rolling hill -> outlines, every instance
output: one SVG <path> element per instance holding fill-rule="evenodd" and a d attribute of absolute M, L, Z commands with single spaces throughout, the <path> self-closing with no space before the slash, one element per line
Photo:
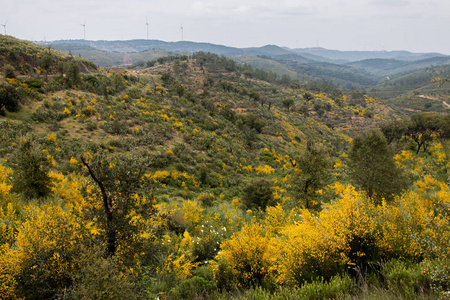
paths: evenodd
<path fill-rule="evenodd" d="M 240 63 L 249 64 L 256 68 L 281 75 L 288 75 L 292 78 L 302 81 L 307 81 L 321 79 L 329 80 L 345 88 L 361 88 L 366 89 L 374 87 L 388 78 L 391 79 L 431 67 L 448 64 L 450 60 L 447 56 L 437 53 L 413 53 L 406 51 L 345 51 L 329 50 L 321 48 L 293 49 L 271 45 L 249 48 L 237 48 L 207 43 L 198 43 L 185 41 L 175 42 L 167 42 L 155 40 L 106 41 L 64 40 L 43 43 L 58 50 L 81 56 L 93 61 L 101 67 L 124 66 L 143 66 L 148 62 L 167 55 L 178 55 L 185 54 L 190 55 L 199 51 L 212 53 L 229 57 Z"/>

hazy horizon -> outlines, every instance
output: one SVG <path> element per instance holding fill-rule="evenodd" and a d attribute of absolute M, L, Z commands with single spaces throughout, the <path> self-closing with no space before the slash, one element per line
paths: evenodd
<path fill-rule="evenodd" d="M 328 0 L 316 1 L 308 0 L 300 1 L 286 0 L 282 1 L 232 0 L 227 1 L 209 0 L 179 0 L 155 1 L 131 0 L 126 3 L 117 0 L 105 1 L 80 0 L 76 2 L 62 0 L 55 2 L 48 0 L 21 0 L 11 1 L 1 0 L 0 24 L 6 24 L 6 33 L 21 39 L 40 41 L 45 40 L 50 41 L 80 39 L 84 39 L 83 24 L 86 30 L 86 40 L 130 40 L 147 38 L 147 22 L 149 39 L 172 42 L 181 41 L 203 42 L 240 48 L 259 47 L 266 45 L 275 45 L 292 49 L 321 47 L 328 49 L 346 51 L 399 51 L 403 50 L 417 53 L 432 52 L 450 54 L 450 40 L 446 39 L 450 22 L 446 15 L 450 10 L 450 1 L 438 0 L 424 2 L 417 0 Z M 5 28 L 0 26 L 2 35 Z"/>
<path fill-rule="evenodd" d="M 35 40 L 32 42 L 43 43 L 62 42 L 67 41 L 71 41 L 102 42 L 119 42 L 142 41 L 155 41 L 167 43 L 178 43 L 182 42 L 193 43 L 203 43 L 239 49 L 259 48 L 267 46 L 276 46 L 282 48 L 284 48 L 295 51 L 295 50 L 316 49 L 322 49 L 332 51 L 336 51 L 347 52 L 345 51 L 354 52 L 400 52 L 405 51 L 417 54 L 422 54 L 433 53 L 447 55 L 436 51 L 424 52 L 415 52 L 403 49 L 393 50 L 345 50 L 335 49 L 320 47 L 314 47 L 294 48 L 272 44 L 268 44 L 259 46 L 241 47 L 237 47 L 221 44 L 217 44 L 209 42 L 200 42 L 184 40 L 182 41 L 168 41 L 152 39 L 141 39 L 119 40 L 91 40 L 85 39 L 87 40 L 79 39 L 61 39 L 59 40 Z"/>

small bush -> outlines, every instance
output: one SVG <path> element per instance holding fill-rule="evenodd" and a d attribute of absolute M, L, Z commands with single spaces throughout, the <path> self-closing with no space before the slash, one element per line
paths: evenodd
<path fill-rule="evenodd" d="M 39 198 L 44 197 L 51 192 L 52 181 L 48 173 L 50 168 L 50 166 L 47 158 L 38 145 L 29 140 L 24 140 L 19 147 L 19 148 L 15 153 L 13 159 L 14 178 L 13 181 L 13 191 L 21 193 L 27 198 Z"/>
<path fill-rule="evenodd" d="M 10 112 L 14 112 L 19 110 L 19 102 L 20 96 L 16 89 L 11 85 L 7 84 L 1 84 L 0 87 L 0 111 L 4 108 Z"/>
<path fill-rule="evenodd" d="M 4 65 L 4 78 L 7 79 L 15 79 L 17 78 L 15 73 L 15 69 L 14 67 L 10 65 L 6 65 L 5 67 Z"/>
<path fill-rule="evenodd" d="M 44 85 L 42 81 L 38 79 L 33 78 L 29 78 L 25 80 L 25 82 L 29 87 L 40 90 Z"/>
<path fill-rule="evenodd" d="M 422 268 L 422 273 L 424 277 L 430 281 L 430 289 L 437 294 L 441 295 L 442 299 L 450 299 L 450 259 L 447 258 L 443 259 L 438 259 L 431 261 L 424 261 Z"/>
<path fill-rule="evenodd" d="M 139 295 L 135 288 L 134 282 L 123 272 L 119 271 L 119 263 L 113 258 L 108 257 L 106 258 L 102 256 L 102 252 L 99 248 L 91 250 L 85 251 L 79 262 L 81 266 L 80 270 L 73 274 L 73 285 L 69 290 L 67 299 L 139 299 Z"/>
<path fill-rule="evenodd" d="M 130 130 L 124 121 L 112 120 L 114 121 L 107 121 L 103 126 L 103 130 L 108 133 L 115 135 L 124 135 L 129 133 L 131 131 Z"/>
<path fill-rule="evenodd" d="M 257 179 L 246 186 L 243 191 L 242 202 L 245 208 L 250 209 L 264 209 L 268 206 L 272 206 L 276 204 L 273 194 L 273 184 L 270 180 L 266 179 Z"/>
<path fill-rule="evenodd" d="M 126 91 L 126 95 L 127 95 L 132 99 L 137 99 L 142 97 L 142 93 L 140 89 L 138 88 L 131 88 Z"/>
<path fill-rule="evenodd" d="M 198 198 L 202 204 L 202 206 L 207 207 L 211 207 L 213 205 L 215 198 L 213 194 L 211 193 L 201 193 Z"/>
<path fill-rule="evenodd" d="M 354 289 L 356 285 L 354 281 L 348 276 L 344 276 L 342 277 L 338 275 L 332 278 L 329 282 L 325 282 L 320 280 L 309 283 L 304 284 L 296 293 L 297 299 L 318 299 L 343 299 L 347 295 L 351 294 Z"/>
<path fill-rule="evenodd" d="M 209 299 L 219 291 L 215 283 L 207 280 L 201 277 L 195 276 L 182 282 L 170 291 L 170 298 L 177 299 Z"/>
<path fill-rule="evenodd" d="M 425 287 L 429 285 L 426 278 L 422 275 L 420 265 L 397 260 L 392 260 L 387 262 L 384 266 L 383 272 L 389 289 L 395 291 L 404 296 L 413 297 Z"/>

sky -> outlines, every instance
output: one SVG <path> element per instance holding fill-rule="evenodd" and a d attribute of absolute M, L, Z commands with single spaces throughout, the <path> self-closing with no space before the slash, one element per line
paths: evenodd
<path fill-rule="evenodd" d="M 147 39 L 147 29 L 149 39 L 168 41 L 178 41 L 182 39 L 186 41 L 205 42 L 243 48 L 264 46 L 269 44 L 293 48 L 320 47 L 339 50 L 406 50 L 414 52 L 438 52 L 450 55 L 450 0 L 281 0 L 275 1 L 261 0 L 5 0 L 0 0 L 0 24 L 6 24 L 6 33 L 15 37 L 33 41 L 71 39 L 84 39 L 83 23 L 87 40 L 114 40 Z M 0 26 L 0 31 L 3 35 L 5 27 Z"/>

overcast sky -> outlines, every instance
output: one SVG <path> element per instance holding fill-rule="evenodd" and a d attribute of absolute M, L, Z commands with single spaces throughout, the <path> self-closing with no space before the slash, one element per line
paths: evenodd
<path fill-rule="evenodd" d="M 321 47 L 340 50 L 407 50 L 415 52 L 438 52 L 450 55 L 450 0 L 282 0 L 276 1 L 260 0 L 5 0 L 0 0 L 0 24 L 6 24 L 6 33 L 22 39 L 36 40 L 83 39 L 83 28 L 80 24 L 85 23 L 87 40 L 114 40 L 143 39 L 147 38 L 146 17 L 149 25 L 149 38 L 167 41 L 181 41 L 181 24 L 183 28 L 183 40 L 214 43 L 238 47 L 254 47 L 272 44 L 294 48 Z M 4 27 L 0 26 L 0 30 L 4 33 Z"/>

